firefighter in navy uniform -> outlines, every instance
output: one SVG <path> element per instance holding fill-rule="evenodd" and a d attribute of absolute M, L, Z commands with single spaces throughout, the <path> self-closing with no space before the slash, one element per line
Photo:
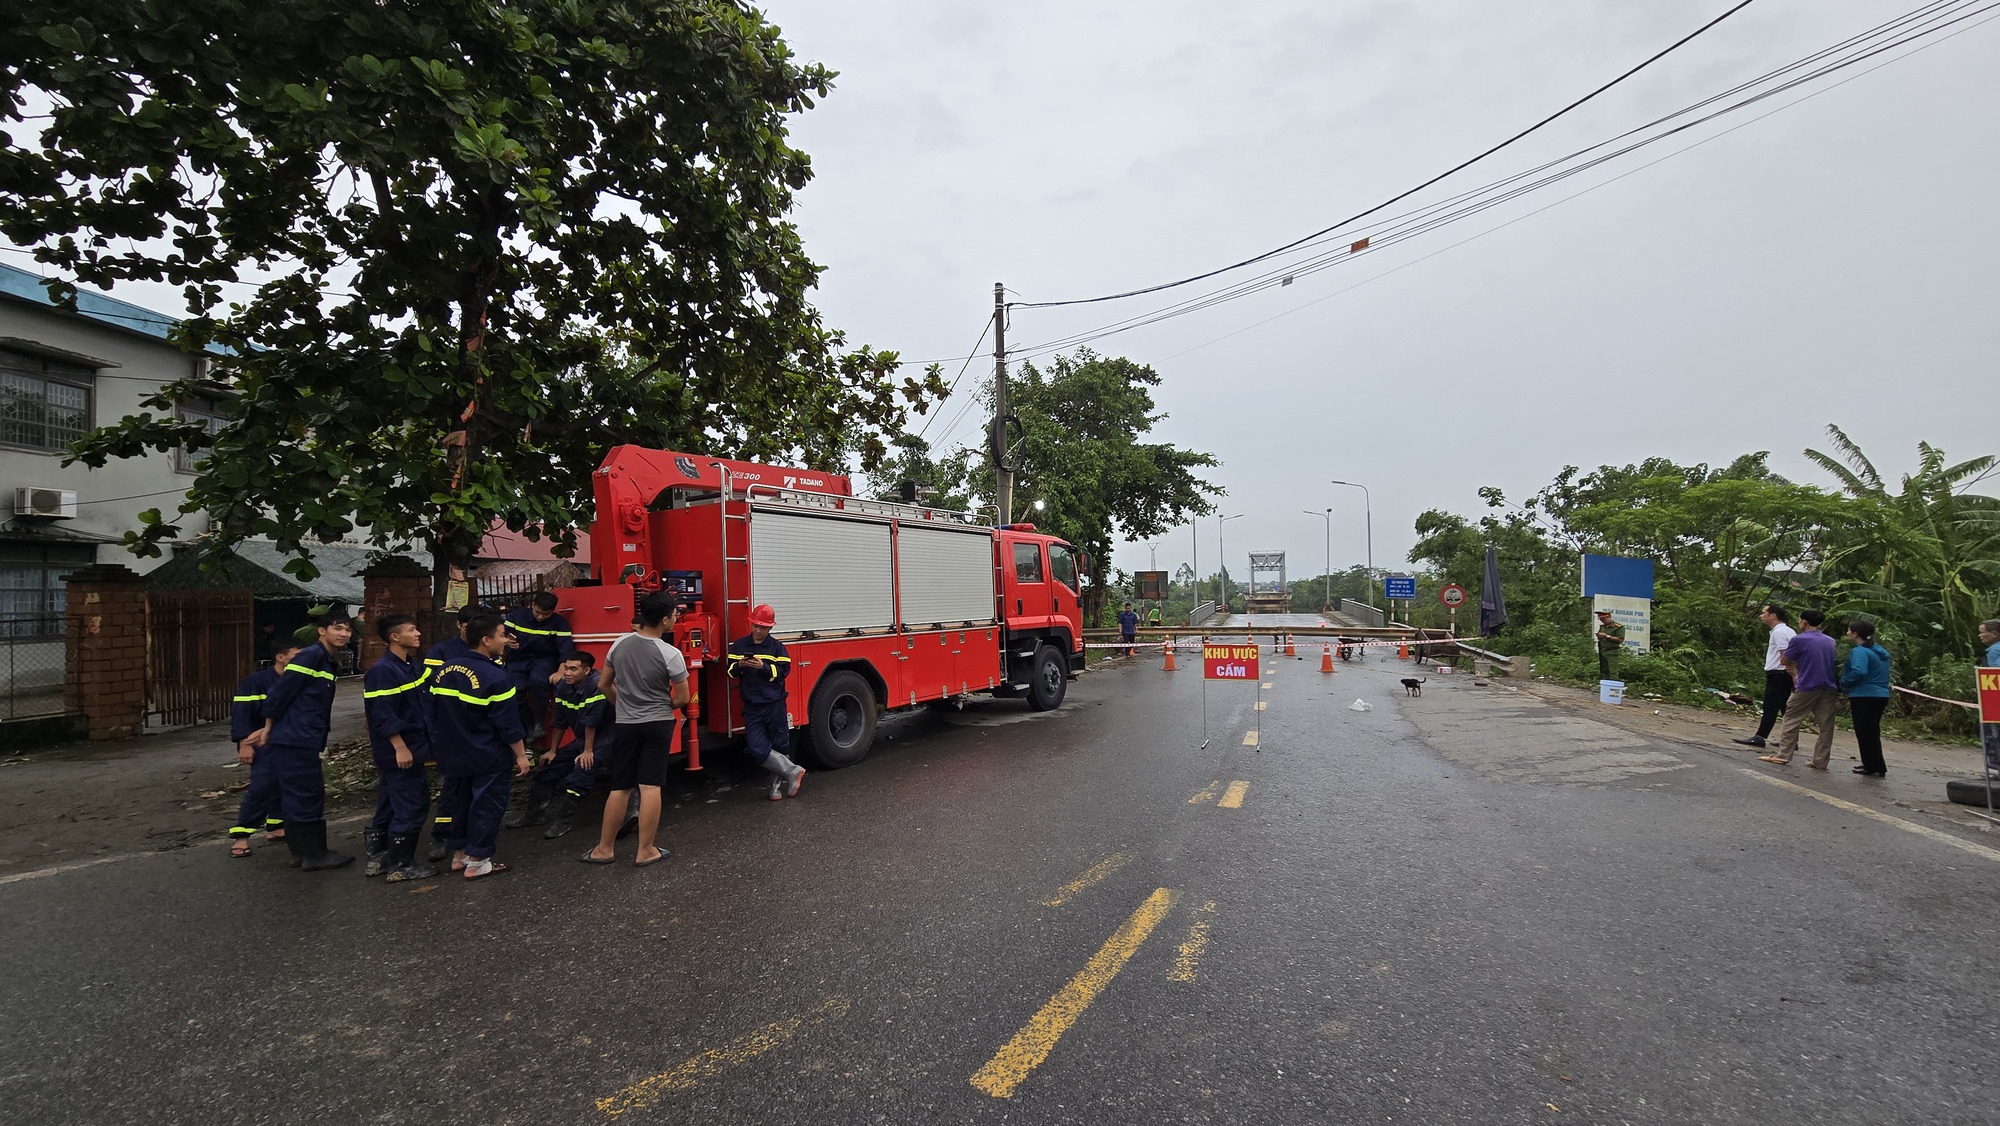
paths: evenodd
<path fill-rule="evenodd" d="M 511 776 L 525 776 L 530 768 L 517 706 L 518 691 L 496 660 L 505 652 L 507 640 L 500 618 L 480 615 L 468 624 L 466 637 L 470 652 L 446 663 L 430 684 L 433 750 L 446 781 L 459 784 L 445 787 L 456 806 L 447 811 L 454 819 L 450 847 L 456 852 L 451 865 L 468 879 L 479 879 L 508 870 L 492 858 L 511 795 Z"/>
<path fill-rule="evenodd" d="M 593 655 L 578 649 L 562 661 L 561 676 L 555 691 L 555 727 L 563 742 L 555 749 L 544 753 L 532 778 L 528 807 L 507 821 L 510 828 L 551 822 L 544 839 L 556 839 L 572 830 L 575 807 L 590 794 L 607 753 L 615 712 L 601 689 Z"/>
<path fill-rule="evenodd" d="M 798 794 L 806 771 L 788 758 L 791 729 L 787 709 L 788 679 L 792 661 L 785 646 L 771 635 L 776 619 L 772 606 L 761 604 L 750 610 L 751 635 L 730 644 L 726 661 L 726 674 L 738 682 L 750 756 L 772 774 L 769 796 L 773 801 Z"/>
<path fill-rule="evenodd" d="M 432 682 L 449 661 L 461 659 L 470 652 L 465 639 L 467 625 L 479 615 L 499 616 L 495 610 L 474 603 L 455 611 L 456 636 L 444 638 L 433 644 L 423 662 Z M 431 862 L 443 861 L 451 851 L 449 842 L 455 831 L 451 811 L 458 804 L 457 796 L 450 792 L 460 781 L 444 777 L 440 769 L 432 833 L 432 845 L 427 855 Z"/>
<path fill-rule="evenodd" d="M 529 605 L 509 612 L 504 619 L 508 637 L 505 664 L 516 688 L 520 690 L 520 709 L 531 740 L 539 736 L 550 702 L 553 686 L 559 678 L 559 665 L 573 650 L 571 627 L 565 618 L 556 612 L 558 601 L 553 593 L 543 591 L 535 594 Z"/>
<path fill-rule="evenodd" d="M 337 868 L 352 862 L 353 857 L 328 850 L 324 811 L 324 778 L 322 762 L 336 687 L 335 656 L 351 639 L 352 623 L 343 612 L 331 612 L 320 617 L 315 625 L 316 641 L 300 650 L 287 664 L 259 709 L 265 723 L 245 740 L 256 758 L 266 758 L 278 784 L 280 815 L 285 822 L 285 840 L 298 867 L 308 871 Z"/>
<path fill-rule="evenodd" d="M 262 726 L 260 708 L 288 662 L 302 645 L 288 638 L 272 643 L 273 666 L 255 671 L 238 686 L 232 698 L 230 742 L 236 747 L 239 761 L 249 768 L 250 781 L 240 805 L 237 824 L 229 830 L 232 857 L 246 857 L 251 854 L 250 839 L 261 830 L 271 842 L 284 839 L 283 820 L 275 815 L 279 808 L 277 787 L 271 756 L 257 756 L 245 740 Z"/>
<path fill-rule="evenodd" d="M 424 767 L 431 754 L 427 728 L 429 669 L 417 656 L 422 637 L 413 617 L 405 614 L 390 614 L 377 623 L 377 632 L 388 650 L 369 668 L 364 679 L 364 705 L 374 764 L 378 775 L 378 802 L 374 822 L 364 833 L 364 851 L 368 853 L 364 876 L 387 874 L 390 882 L 429 878 L 435 870 L 417 863 L 415 853 L 430 798 Z"/>

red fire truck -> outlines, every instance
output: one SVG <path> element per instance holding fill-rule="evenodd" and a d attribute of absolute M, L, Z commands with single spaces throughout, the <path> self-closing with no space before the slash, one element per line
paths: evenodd
<path fill-rule="evenodd" d="M 685 607 L 673 641 L 688 658 L 695 683 L 687 736 L 688 768 L 700 769 L 700 730 L 719 740 L 743 732 L 739 705 L 721 659 L 730 640 L 749 633 L 748 610 L 761 602 L 776 608 L 777 634 L 794 656 L 789 705 L 792 726 L 810 729 L 813 752 L 825 767 L 847 766 L 867 756 L 879 713 L 979 693 L 1025 697 L 1029 707 L 1046 711 L 1062 704 L 1069 679 L 1083 668 L 1079 574 L 1086 568 L 1077 549 L 1024 523 L 994 528 L 965 514 L 855 497 L 845 476 L 628 446 L 612 448 L 595 476 L 596 520 L 590 532 L 594 584 L 555 591 L 579 644 L 601 659 L 613 641 L 631 631 L 638 597 L 664 590 Z"/>

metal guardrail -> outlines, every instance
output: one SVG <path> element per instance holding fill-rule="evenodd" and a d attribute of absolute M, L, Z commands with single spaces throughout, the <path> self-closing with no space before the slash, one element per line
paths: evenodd
<path fill-rule="evenodd" d="M 1490 662 L 1498 675 L 1511 676 L 1515 675 L 1517 657 L 1504 655 L 1477 648 L 1461 641 L 1455 646 L 1459 651 Z M 1522 667 L 1526 667 L 1525 662 Z"/>
<path fill-rule="evenodd" d="M 1200 603 L 1192 610 L 1187 618 L 1189 627 L 1199 627 L 1215 616 L 1217 609 L 1217 603 L 1214 599 Z"/>

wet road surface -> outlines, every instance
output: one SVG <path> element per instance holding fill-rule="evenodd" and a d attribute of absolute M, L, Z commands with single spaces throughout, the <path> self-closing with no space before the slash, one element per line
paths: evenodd
<path fill-rule="evenodd" d="M 1866 784 L 1632 734 L 1468 678 L 1431 676 L 1421 699 L 1402 696 L 1406 666 L 1374 657 L 1336 672 L 1267 655 L 1263 683 L 1202 686 L 1196 662 L 1117 661 L 1084 677 L 1054 714 L 996 700 L 892 723 L 870 761 L 811 776 L 800 799 L 771 804 L 750 775 L 718 768 L 681 790 L 662 835 L 674 858 L 650 869 L 581 866 L 586 839 L 504 834 L 505 877 L 390 885 L 346 872 L 296 874 L 277 845 L 236 863 L 215 849 L 150 855 L 0 884 L 0 939 L 13 966 L 0 988 L 0 1120 L 25 1123 L 796 1122 L 1985 1122 L 1998 1108 L 2000 850 L 1871 801 Z"/>

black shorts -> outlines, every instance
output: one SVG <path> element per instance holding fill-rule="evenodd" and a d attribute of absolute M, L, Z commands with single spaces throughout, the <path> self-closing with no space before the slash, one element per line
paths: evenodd
<path fill-rule="evenodd" d="M 611 748 L 604 774 L 612 790 L 625 790 L 637 785 L 662 786 L 666 784 L 669 757 L 674 751 L 675 721 L 666 720 L 635 723 L 615 723 Z"/>

